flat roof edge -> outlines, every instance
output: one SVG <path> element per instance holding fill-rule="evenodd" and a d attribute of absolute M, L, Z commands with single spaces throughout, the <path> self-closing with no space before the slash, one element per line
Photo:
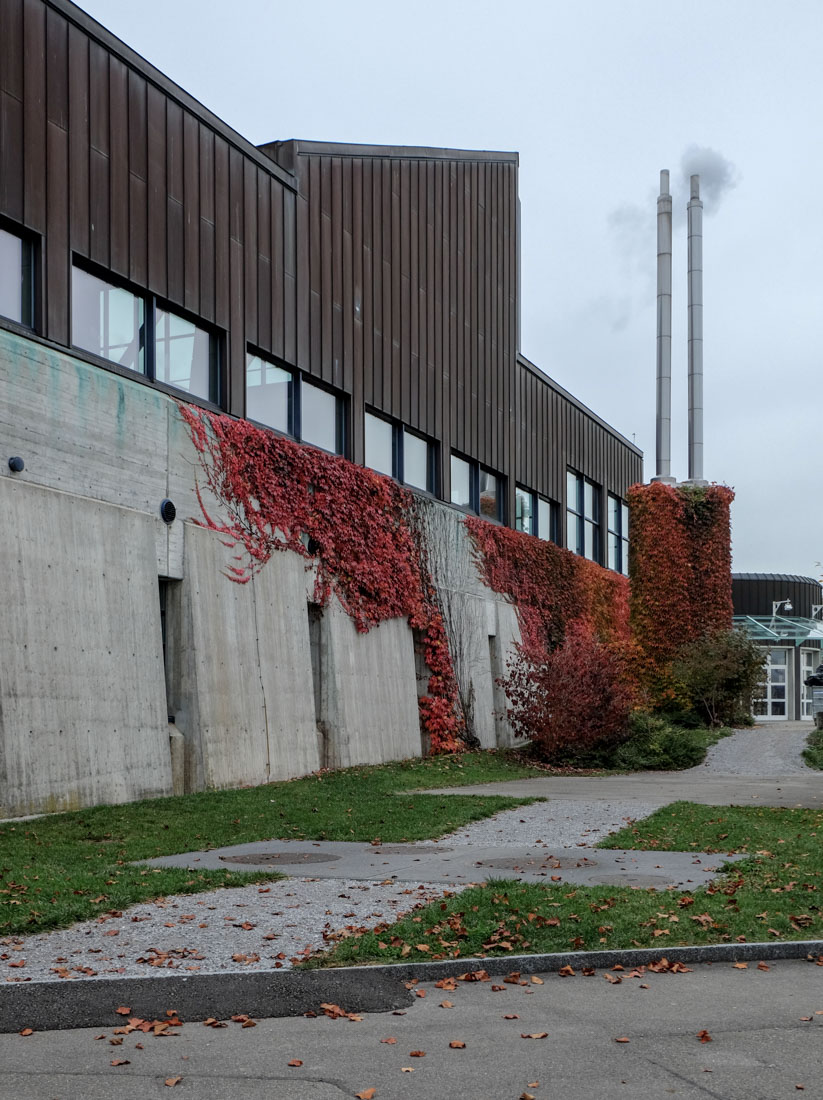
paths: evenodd
<path fill-rule="evenodd" d="M 378 145 L 374 144 L 318 141 L 291 138 L 262 143 L 258 149 L 275 151 L 283 150 L 295 156 L 303 154 L 311 155 L 372 158 L 381 159 L 418 159 L 497 162 L 519 164 L 519 153 L 515 151 L 498 151 L 457 149 L 423 146 Z"/>
<path fill-rule="evenodd" d="M 642 459 L 644 457 L 643 452 L 636 444 L 630 441 L 621 433 L 607 422 L 528 359 L 518 351 L 517 358 L 518 365 L 523 367 L 556 392 L 562 396 Z"/>

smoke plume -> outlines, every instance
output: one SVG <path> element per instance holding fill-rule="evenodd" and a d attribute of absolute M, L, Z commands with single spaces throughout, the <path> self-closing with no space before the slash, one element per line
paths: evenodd
<path fill-rule="evenodd" d="M 713 149 L 693 144 L 685 150 L 681 159 L 681 182 L 686 195 L 689 193 L 689 177 L 694 174 L 700 174 L 700 196 L 704 203 L 704 213 L 708 217 L 717 211 L 726 195 L 737 186 L 740 177 L 735 165 L 722 155 Z"/>

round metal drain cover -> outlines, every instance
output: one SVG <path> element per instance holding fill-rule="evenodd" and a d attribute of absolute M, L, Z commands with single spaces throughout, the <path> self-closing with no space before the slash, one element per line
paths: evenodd
<path fill-rule="evenodd" d="M 410 854 L 423 856 L 430 855 L 434 855 L 446 852 L 450 852 L 452 849 L 448 847 L 422 847 L 415 845 L 404 845 L 390 845 L 372 846 L 375 854 L 401 855 Z"/>
<path fill-rule="evenodd" d="M 219 857 L 221 861 L 240 864 L 257 865 L 293 865 L 323 863 L 330 863 L 338 860 L 341 856 L 316 852 L 284 852 L 266 852 L 255 854 L 224 855 Z"/>
<path fill-rule="evenodd" d="M 597 885 L 616 886 L 625 886 L 643 888 L 664 888 L 671 884 L 670 877 L 646 875 L 628 871 L 624 874 L 613 874 L 598 876 Z"/>
<path fill-rule="evenodd" d="M 501 869 L 535 872 L 569 869 L 589 869 L 597 866 L 597 861 L 588 859 L 584 860 L 579 860 L 567 857 L 550 857 L 541 859 L 532 857 L 518 859 L 509 857 L 483 860 L 478 863 L 479 866 L 490 867 Z"/>

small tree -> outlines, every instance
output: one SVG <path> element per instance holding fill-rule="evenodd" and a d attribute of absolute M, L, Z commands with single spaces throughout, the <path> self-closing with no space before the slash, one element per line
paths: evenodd
<path fill-rule="evenodd" d="M 599 642 L 588 628 L 578 622 L 568 626 L 566 639 L 540 662 L 530 658 L 522 648 L 510 667 L 509 675 L 502 683 L 510 703 L 509 718 L 517 736 L 531 739 L 539 756 L 549 759 L 566 750 L 579 751 L 625 738 L 634 695 L 625 661 L 611 648 Z"/>
<path fill-rule="evenodd" d="M 673 660 L 671 668 L 678 696 L 688 703 L 706 723 L 713 726 L 738 724 L 751 714 L 753 692 L 762 678 L 765 653 L 742 630 L 721 630 L 706 635 L 681 647 Z"/>

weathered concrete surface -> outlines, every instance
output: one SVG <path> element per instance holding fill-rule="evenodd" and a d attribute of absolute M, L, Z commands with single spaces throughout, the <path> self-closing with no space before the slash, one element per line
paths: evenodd
<path fill-rule="evenodd" d="M 714 879 L 724 864 L 738 861 L 746 856 L 696 852 L 650 851 L 511 845 L 488 847 L 436 844 L 370 846 L 362 843 L 296 841 L 275 839 L 168 856 L 146 861 L 149 866 L 232 870 L 277 869 L 288 875 L 347 880 L 377 881 L 390 878 L 408 882 L 443 883 L 464 886 L 494 877 L 512 879 L 546 885 L 562 882 L 590 886 L 604 884 L 621 887 L 696 889 Z"/>
<path fill-rule="evenodd" d="M 324 762 L 331 767 L 344 767 L 420 756 L 421 745 L 414 650 L 412 632 L 404 619 L 388 620 L 364 634 L 358 634 L 354 623 L 333 597 L 321 614 L 319 627 L 320 691 L 319 719 L 325 742 Z"/>
<path fill-rule="evenodd" d="M 172 788 L 156 566 L 154 521 L 147 514 L 0 477 L 0 529 L 4 534 L 5 565 L 0 580 L 0 816 L 12 816 L 171 793 Z"/>
<path fill-rule="evenodd" d="M 169 703 L 177 727 L 186 740 L 186 786 L 188 790 L 256 784 L 308 773 L 320 767 L 313 700 L 303 561 L 295 555 L 277 554 L 253 580 L 243 586 L 228 579 L 223 572 L 230 554 L 220 538 L 210 531 L 186 524 L 185 569 L 173 613 L 167 613 L 169 681 Z"/>

